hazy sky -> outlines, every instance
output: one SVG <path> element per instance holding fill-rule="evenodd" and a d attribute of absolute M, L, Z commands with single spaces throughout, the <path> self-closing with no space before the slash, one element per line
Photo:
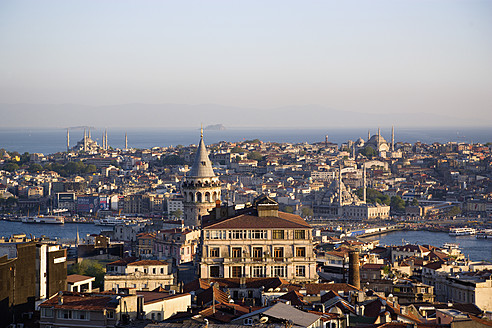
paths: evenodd
<path fill-rule="evenodd" d="M 492 1 L 420 1 L 412 0 L 364 1 L 272 1 L 236 0 L 212 1 L 93 1 L 47 0 L 39 1 L 1 0 L 0 5 L 0 103 L 24 103 L 100 105 L 135 103 L 219 104 L 229 106 L 262 108 L 314 104 L 346 111 L 377 113 L 415 111 L 449 115 L 454 117 L 479 116 L 492 120 Z"/>

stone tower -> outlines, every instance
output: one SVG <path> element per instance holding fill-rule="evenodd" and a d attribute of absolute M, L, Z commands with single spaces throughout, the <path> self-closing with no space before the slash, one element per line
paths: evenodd
<path fill-rule="evenodd" d="M 221 199 L 221 191 L 220 182 L 213 170 L 203 138 L 203 128 L 201 131 L 201 137 L 193 165 L 182 183 L 182 192 L 184 200 L 184 222 L 185 226 L 198 226 L 201 224 L 200 220 L 202 216 L 208 215 L 210 210 L 216 206 L 216 201 Z"/>
<path fill-rule="evenodd" d="M 359 256 L 359 252 L 356 250 L 350 250 L 349 253 L 349 272 L 348 283 L 353 286 L 354 286 L 359 289 L 360 289 L 360 272 L 359 265 L 360 267 Z"/>

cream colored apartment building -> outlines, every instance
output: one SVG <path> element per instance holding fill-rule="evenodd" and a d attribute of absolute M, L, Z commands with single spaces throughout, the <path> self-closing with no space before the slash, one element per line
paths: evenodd
<path fill-rule="evenodd" d="M 213 211 L 210 220 L 203 221 L 200 273 L 201 278 L 221 277 L 226 278 L 248 278 L 279 277 L 291 281 L 312 281 L 317 279 L 315 255 L 313 251 L 312 228 L 299 216 L 278 211 L 278 204 L 267 197 L 263 197 L 259 202 L 235 215 L 220 219 L 214 219 Z"/>

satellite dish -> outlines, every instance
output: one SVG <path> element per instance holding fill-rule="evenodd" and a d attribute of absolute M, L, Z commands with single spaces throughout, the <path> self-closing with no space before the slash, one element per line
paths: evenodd
<path fill-rule="evenodd" d="M 260 319 L 260 323 L 264 323 L 268 322 L 268 317 L 265 316 Z"/>

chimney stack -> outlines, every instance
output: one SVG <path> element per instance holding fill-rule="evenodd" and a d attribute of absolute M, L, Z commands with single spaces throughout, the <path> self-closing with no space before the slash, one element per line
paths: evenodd
<path fill-rule="evenodd" d="M 348 283 L 354 286 L 359 289 L 360 289 L 360 277 L 359 264 L 360 266 L 359 257 L 359 252 L 356 250 L 351 250 L 349 253 L 349 279 Z"/>

